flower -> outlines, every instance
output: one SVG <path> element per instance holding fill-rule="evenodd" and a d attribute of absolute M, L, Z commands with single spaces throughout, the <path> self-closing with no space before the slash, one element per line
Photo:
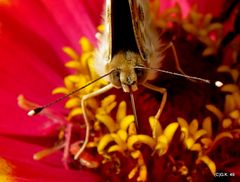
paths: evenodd
<path fill-rule="evenodd" d="M 1 44 L 0 48 L 1 56 L 1 101 L 3 104 L 1 105 L 0 142 L 0 155 L 1 161 L 0 180 L 15 181 L 75 181 L 79 180 L 88 181 L 93 181 L 100 180 L 100 177 L 84 170 L 80 171 L 67 170 L 62 167 L 61 154 L 50 157 L 45 162 L 44 160 L 37 162 L 32 158 L 33 154 L 44 148 L 51 146 L 55 142 L 54 135 L 55 129 L 61 126 L 56 121 L 46 120 L 40 117 L 33 119 L 27 117 L 25 113 L 16 104 L 16 99 L 20 93 L 40 103 L 49 102 L 53 97 L 49 95 L 49 91 L 62 84 L 62 78 L 70 72 L 63 66 L 67 58 L 62 51 L 62 48 L 67 45 L 78 48 L 77 40 L 83 35 L 87 36 L 92 40 L 94 39 L 95 27 L 100 21 L 100 17 L 98 16 L 101 12 L 102 1 L 94 2 L 97 6 L 93 7 L 90 2 L 77 1 L 73 2 L 65 1 L 53 1 L 49 2 L 45 1 L 27 1 L 9 0 L 7 1 L 0 1 L 0 34 Z M 82 16 L 86 21 L 81 21 Z M 60 103 L 59 108 L 63 108 Z M 91 11 L 91 16 L 88 15 Z M 7 174 L 8 178 L 5 178 Z"/>
<path fill-rule="evenodd" d="M 14 108 L 3 107 L 4 114 L 0 129 L 2 145 L 0 152 L 0 164 L 5 167 L 0 168 L 0 179 L 11 181 L 37 180 L 50 181 L 75 181 L 81 179 L 89 181 L 99 181 L 103 178 L 113 181 L 159 181 L 163 179 L 167 181 L 181 180 L 198 181 L 213 180 L 215 174 L 222 171 L 239 176 L 238 164 L 239 158 L 238 154 L 239 148 L 235 146 L 239 138 L 239 71 L 236 60 L 239 50 L 238 37 L 228 38 L 228 32 L 225 28 L 226 24 L 219 20 L 219 8 L 209 11 L 202 6 L 195 7 L 191 1 L 181 1 L 179 5 L 172 6 L 173 1 L 166 3 L 162 0 L 159 7 L 159 0 L 153 0 L 151 5 L 153 18 L 158 29 L 162 31 L 163 42 L 173 41 L 177 50 L 178 56 L 185 71 L 190 75 L 214 79 L 218 77 L 224 80 L 224 86 L 220 90 L 211 86 L 171 77 L 162 74 L 153 83 L 159 86 L 165 86 L 168 91 L 168 101 L 161 116 L 158 120 L 153 117 L 162 98 L 160 94 L 141 88 L 135 94 L 137 111 L 139 115 L 139 128 L 136 129 L 132 112 L 128 106 L 128 97 L 118 90 L 113 90 L 100 96 L 88 100 L 85 104 L 90 126 L 90 136 L 84 151 L 78 155 L 84 140 L 86 123 L 82 115 L 83 111 L 80 103 L 83 96 L 105 86 L 107 81 L 101 80 L 85 88 L 75 95 L 70 96 L 64 106 L 65 110 L 61 109 L 61 105 L 50 108 L 45 108 L 35 123 Z M 94 34 L 99 22 L 100 11 L 98 6 L 91 6 L 92 1 L 82 2 L 75 2 L 63 1 L 20 3 L 16 0 L 0 2 L 0 10 L 1 36 L 5 47 L 1 47 L 3 57 L 7 62 L 2 63 L 8 75 L 4 75 L 2 84 L 8 92 L 3 92 L 3 103 L 7 103 L 20 92 L 25 96 L 18 96 L 19 106 L 26 110 L 36 107 L 40 103 L 48 102 L 47 92 L 53 88 L 53 94 L 66 94 L 98 78 L 92 65 L 95 43 Z M 174 62 L 171 51 L 167 51 L 163 66 L 172 69 Z M 70 11 L 69 15 L 59 14 L 66 8 Z M 35 99 L 36 103 L 28 101 L 25 97 Z M 79 17 L 85 17 L 84 27 Z M 218 68 L 219 73 L 215 71 L 220 64 L 228 64 Z M 9 82 L 9 78 L 13 78 L 19 82 Z M 99 26 L 98 31 L 104 31 L 104 27 Z M 76 44 L 80 37 L 80 49 Z M 12 69 L 12 65 L 17 65 L 19 69 Z M 60 51 L 62 47 L 68 58 Z M 45 21 L 36 22 L 36 17 Z M 22 125 L 19 124 L 19 118 L 24 121 Z M 23 16 L 14 16 L 11 12 L 18 14 Z M 29 171 L 25 170 L 28 166 L 32 166 Z M 206 3 L 199 0 L 198 5 Z M 102 4 L 101 0 L 93 3 Z M 233 20 L 236 17 L 233 9 Z M 16 110 L 16 116 L 11 113 Z M 63 67 L 64 62 L 68 69 Z M 55 172 L 60 175 L 51 175 Z M 32 160 L 31 154 L 36 161 Z M 238 31 L 234 29 L 235 35 Z M 41 12 L 45 12 L 43 17 Z"/>

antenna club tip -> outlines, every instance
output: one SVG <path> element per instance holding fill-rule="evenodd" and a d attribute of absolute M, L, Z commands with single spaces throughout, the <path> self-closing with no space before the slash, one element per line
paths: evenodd
<path fill-rule="evenodd" d="M 44 108 L 45 107 L 41 107 L 34 109 L 30 110 L 27 114 L 29 116 L 33 116 L 41 112 Z"/>
<path fill-rule="evenodd" d="M 219 81 L 215 81 L 215 83 L 214 83 L 216 87 L 222 87 L 223 86 L 223 82 Z"/>
<path fill-rule="evenodd" d="M 33 110 L 31 110 L 27 113 L 28 117 L 29 115 L 30 117 L 35 115 L 37 113 Z"/>

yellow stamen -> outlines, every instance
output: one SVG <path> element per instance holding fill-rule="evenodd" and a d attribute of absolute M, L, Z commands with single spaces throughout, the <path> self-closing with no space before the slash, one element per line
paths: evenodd
<path fill-rule="evenodd" d="M 63 129 L 59 131 L 58 136 L 59 141 L 60 140 L 64 139 L 65 135 L 65 133 L 64 129 Z"/>
<path fill-rule="evenodd" d="M 81 66 L 81 64 L 79 62 L 75 61 L 70 61 L 66 63 L 65 62 L 65 67 L 72 69 L 76 69 L 76 70 L 80 68 Z"/>
<path fill-rule="evenodd" d="M 135 159 L 139 158 L 141 154 L 142 153 L 138 150 L 131 152 L 131 156 Z"/>
<path fill-rule="evenodd" d="M 67 89 L 64 87 L 59 87 L 55 88 L 53 91 L 52 89 L 52 94 L 67 94 L 69 92 L 68 89 Z"/>
<path fill-rule="evenodd" d="M 60 144 L 62 145 L 58 145 L 52 148 L 46 149 L 43 150 L 34 154 L 33 157 L 34 160 L 39 160 L 52 154 L 58 151 L 63 148 L 64 148 L 65 144 Z"/>
<path fill-rule="evenodd" d="M 105 107 L 105 110 L 108 115 L 115 107 L 116 107 L 117 103 L 118 102 L 114 102 Z"/>
<path fill-rule="evenodd" d="M 200 152 L 202 151 L 202 148 L 200 144 L 199 143 L 195 143 L 195 145 L 194 143 L 190 149 L 191 151 L 195 151 Z"/>
<path fill-rule="evenodd" d="M 80 57 L 79 56 L 75 51 L 76 50 L 74 50 L 70 47 L 63 47 L 63 52 L 64 52 L 71 58 L 75 60 L 76 60 Z"/>
<path fill-rule="evenodd" d="M 69 109 L 71 108 L 80 107 L 81 100 L 79 98 L 75 97 L 74 98 L 70 98 L 65 104 L 65 107 Z"/>
<path fill-rule="evenodd" d="M 68 117 L 68 121 L 69 120 L 73 119 L 72 118 L 77 116 L 82 115 L 82 108 L 76 108 L 72 109 L 68 115 L 67 119 Z"/>
<path fill-rule="evenodd" d="M 25 98 L 23 95 L 19 95 L 18 98 L 17 97 L 19 107 L 20 107 L 25 110 L 28 110 L 33 109 L 37 107 L 38 107 L 38 105 L 34 103 L 29 101 L 26 99 Z"/>
<path fill-rule="evenodd" d="M 239 110 L 236 110 L 232 111 L 229 115 L 232 119 L 236 119 L 240 118 L 240 111 Z"/>
<path fill-rule="evenodd" d="M 224 110 L 226 113 L 232 112 L 236 107 L 236 104 L 233 96 L 231 95 L 226 95 L 225 99 L 225 103 Z"/>
<path fill-rule="evenodd" d="M 119 104 L 116 117 L 116 119 L 119 123 L 126 115 L 126 103 L 127 102 L 123 101 Z"/>
<path fill-rule="evenodd" d="M 134 135 L 138 134 L 137 133 L 136 126 L 134 122 L 133 122 L 129 125 L 128 130 L 128 132 L 129 136 Z"/>
<path fill-rule="evenodd" d="M 89 41 L 86 37 L 82 37 L 79 42 L 82 48 L 82 51 L 85 52 L 93 51 L 94 48 L 93 47 Z"/>
<path fill-rule="evenodd" d="M 215 146 L 215 144 L 219 142 L 221 139 L 226 138 L 233 139 L 233 135 L 229 132 L 223 132 L 219 134 L 215 137 L 215 138 L 211 146 L 212 147 L 207 150 L 211 150 L 211 148 Z"/>
<path fill-rule="evenodd" d="M 101 107 L 106 107 L 110 104 L 115 101 L 116 97 L 115 95 L 110 95 L 106 97 L 101 101 Z"/>
<path fill-rule="evenodd" d="M 222 112 L 215 106 L 213 105 L 206 105 L 206 108 L 214 114 L 216 115 L 219 120 L 222 120 L 223 116 Z"/>
<path fill-rule="evenodd" d="M 191 135 L 194 135 L 198 129 L 198 121 L 195 119 L 190 123 L 189 128 Z"/>
<path fill-rule="evenodd" d="M 98 26 L 97 29 L 99 32 L 103 32 L 104 30 L 104 25 L 102 24 Z"/>
<path fill-rule="evenodd" d="M 114 141 L 113 136 L 112 138 L 111 134 L 107 134 L 103 136 L 99 142 L 98 147 L 97 145 L 97 150 L 99 154 L 103 154 L 103 151 L 108 144 L 113 141 Z"/>
<path fill-rule="evenodd" d="M 210 117 L 207 117 L 203 120 L 202 127 L 207 133 L 205 134 L 209 137 L 213 136 L 212 135 L 212 121 Z"/>
<path fill-rule="evenodd" d="M 216 166 L 214 162 L 207 156 L 203 156 L 199 158 L 197 162 L 198 163 L 200 163 L 200 161 L 204 162 L 208 167 L 210 170 L 213 176 L 214 174 L 215 176 L 216 170 Z"/>
<path fill-rule="evenodd" d="M 193 135 L 193 137 L 195 141 L 202 137 L 203 136 L 207 134 L 207 131 L 203 129 L 196 131 Z"/>
<path fill-rule="evenodd" d="M 135 176 L 138 170 L 138 166 L 137 166 L 133 168 L 128 175 L 128 178 L 131 179 Z"/>
<path fill-rule="evenodd" d="M 118 145 L 114 145 L 110 147 L 109 146 L 108 153 L 116 152 L 119 152 L 123 154 L 124 151 L 122 147 Z"/>
<path fill-rule="evenodd" d="M 134 150 L 134 145 L 137 143 L 145 144 L 149 146 L 152 150 L 153 149 L 156 143 L 150 136 L 146 135 L 133 135 L 129 137 L 128 142 L 127 144 L 129 149 L 132 150 Z"/>
<path fill-rule="evenodd" d="M 120 135 L 118 136 L 122 139 L 120 140 L 126 141 L 128 136 L 127 132 L 124 130 L 118 130 L 117 135 Z"/>
<path fill-rule="evenodd" d="M 162 129 L 160 124 L 158 120 L 154 117 L 150 117 L 149 120 L 150 125 L 152 130 L 152 134 L 153 138 L 156 138 L 161 135 L 159 134 L 162 134 Z"/>
<path fill-rule="evenodd" d="M 231 93 L 238 92 L 239 91 L 239 87 L 237 85 L 233 84 L 228 84 L 224 85 L 221 89 L 221 91 L 226 92 L 233 92 Z"/>
<path fill-rule="evenodd" d="M 164 134 L 165 135 L 169 143 L 170 143 L 179 125 L 177 122 L 175 122 L 170 124 L 164 129 L 163 135 Z"/>
<path fill-rule="evenodd" d="M 184 118 L 178 117 L 177 120 L 181 127 L 182 128 L 187 128 L 188 130 L 188 124 L 186 120 Z"/>
<path fill-rule="evenodd" d="M 187 138 L 185 142 L 187 147 L 189 150 L 193 145 L 195 142 L 193 139 L 194 138 L 188 138 L 188 140 Z"/>
<path fill-rule="evenodd" d="M 139 178 L 138 176 L 137 181 L 146 181 L 147 179 L 147 169 L 145 165 L 141 166 L 140 165 L 139 174 Z"/>
<path fill-rule="evenodd" d="M 185 23 L 187 24 L 183 24 L 183 26 L 184 30 L 193 34 L 196 34 L 197 30 L 197 28 L 193 25 L 189 23 Z"/>
<path fill-rule="evenodd" d="M 206 149 L 210 147 L 212 144 L 212 140 L 209 138 L 202 138 L 201 141 L 204 145 L 204 146 Z"/>
<path fill-rule="evenodd" d="M 0 157 L 0 181 L 3 182 L 15 182 L 14 177 L 12 175 L 14 167 L 11 163 L 4 159 Z"/>
<path fill-rule="evenodd" d="M 108 115 L 101 115 L 97 114 L 96 117 L 97 120 L 105 125 L 109 131 L 111 133 L 115 131 L 116 131 L 117 127 L 117 126 L 113 119 Z"/>
<path fill-rule="evenodd" d="M 158 153 L 159 156 L 161 156 L 165 154 L 167 152 L 168 148 L 168 140 L 166 136 L 162 135 L 160 135 L 157 140 L 157 144 L 155 148 L 155 149 Z"/>
<path fill-rule="evenodd" d="M 179 170 L 179 172 L 183 175 L 187 175 L 188 173 L 188 168 L 186 166 L 182 166 Z"/>
<path fill-rule="evenodd" d="M 124 130 L 127 130 L 131 123 L 133 123 L 135 120 L 133 115 L 129 115 L 125 117 L 124 117 L 122 121 L 120 123 L 120 128 Z"/>
<path fill-rule="evenodd" d="M 111 135 L 115 142 L 124 150 L 126 149 L 126 144 L 121 138 L 118 134 L 112 133 L 111 134 Z"/>
<path fill-rule="evenodd" d="M 227 128 L 229 128 L 232 124 L 232 120 L 228 118 L 227 118 L 223 120 L 222 123 L 222 127 L 226 129 Z"/>

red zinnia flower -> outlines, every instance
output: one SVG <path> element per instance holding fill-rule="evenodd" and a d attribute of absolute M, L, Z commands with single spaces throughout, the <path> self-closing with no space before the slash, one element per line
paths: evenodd
<path fill-rule="evenodd" d="M 54 93 L 67 93 L 81 86 L 98 77 L 91 66 L 93 49 L 96 44 L 95 36 L 96 28 L 100 23 L 103 0 L 81 0 L 62 1 L 0 0 L 0 20 L 1 90 L 2 105 L 1 110 L 0 135 L 0 181 L 99 181 L 105 179 L 120 181 L 158 181 L 162 180 L 167 181 L 181 180 L 198 181 L 213 180 L 214 176 L 226 171 L 230 179 L 236 180 L 240 176 L 239 165 L 240 158 L 238 142 L 240 134 L 240 110 L 239 65 L 239 29 L 237 25 L 239 4 L 234 1 L 204 1 L 190 0 L 180 1 L 176 0 L 168 1 L 150 0 L 150 6 L 152 17 L 161 34 L 164 42 L 172 40 L 175 44 L 182 67 L 190 75 L 214 79 L 218 76 L 226 82 L 220 91 L 207 85 L 200 84 L 162 74 L 153 83 L 160 86 L 165 86 L 168 90 L 168 100 L 160 119 L 157 123 L 153 116 L 157 109 L 162 98 L 160 94 L 141 88 L 136 93 L 136 107 L 140 117 L 140 133 L 136 132 L 133 116 L 127 115 L 132 113 L 126 103 L 128 96 L 123 95 L 121 90 L 114 90 L 88 102 L 88 115 L 93 120 L 90 140 L 86 149 L 77 159 L 73 160 L 85 135 L 85 131 L 80 102 L 83 95 L 99 88 L 107 83 L 103 81 L 88 87 L 76 96 L 71 97 L 64 106 L 60 103 L 41 112 L 44 117 L 29 118 L 15 104 L 18 96 L 20 106 L 25 109 L 30 109 L 38 105 L 26 100 L 20 93 L 38 103 L 44 104 L 58 97 L 49 95 L 49 91 L 54 89 Z M 163 67 L 169 69 L 173 68 L 174 62 L 171 51 L 166 51 Z M 80 38 L 81 50 L 76 44 Z M 66 62 L 69 58 L 63 52 L 68 54 L 71 60 Z M 59 87 L 62 83 L 64 78 L 64 87 Z M 99 31 L 103 31 L 103 27 L 99 26 Z M 63 66 L 67 67 L 74 70 L 70 71 Z M 94 168 L 91 172 L 86 168 Z"/>

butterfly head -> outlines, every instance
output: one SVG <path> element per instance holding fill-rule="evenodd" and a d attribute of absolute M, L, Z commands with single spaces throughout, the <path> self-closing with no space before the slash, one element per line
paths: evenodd
<path fill-rule="evenodd" d="M 122 51 L 113 56 L 113 57 L 110 63 L 109 62 L 106 66 L 107 71 L 114 70 L 110 75 L 110 82 L 117 88 L 122 88 L 124 92 L 136 91 L 138 89 L 137 84 L 143 82 L 146 78 L 147 70 L 144 70 L 136 67 L 142 66 L 146 66 L 144 61 L 142 60 L 140 55 L 136 53 L 129 51 Z"/>

